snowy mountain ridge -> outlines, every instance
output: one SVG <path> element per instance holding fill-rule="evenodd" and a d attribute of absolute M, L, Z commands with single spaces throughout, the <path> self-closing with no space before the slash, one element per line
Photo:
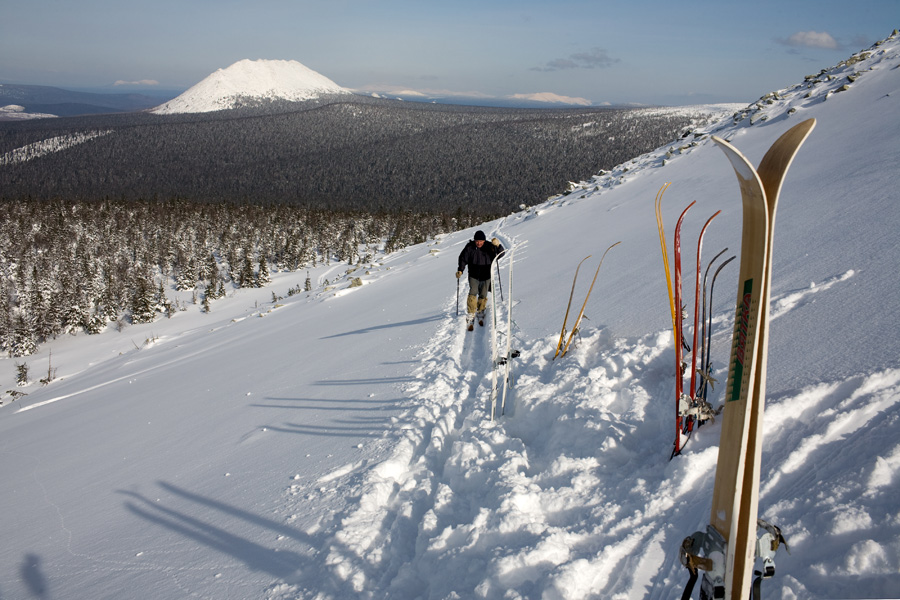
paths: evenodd
<path fill-rule="evenodd" d="M 501 319 L 513 294 L 515 388 L 505 416 L 491 422 L 486 410 L 492 370 L 489 329 L 466 332 L 460 323 L 457 256 L 477 228 L 450 234 L 355 267 L 325 262 L 311 270 L 313 292 L 272 299 L 303 282 L 307 273 L 276 272 L 269 288 L 236 290 L 204 314 L 183 295 L 187 310 L 168 319 L 93 336 L 62 337 L 28 360 L 35 374 L 58 369 L 50 384 L 19 387 L 27 395 L 0 407 L 0 446 L 4 467 L 0 592 L 9 597 L 259 598 L 264 600 L 389 598 L 522 600 L 680 598 L 688 575 L 677 559 L 681 541 L 707 523 L 721 428 L 716 422 L 697 429 L 681 456 L 671 461 L 675 356 L 653 201 L 660 187 L 671 182 L 661 204 L 668 234 L 685 205 L 697 201 L 683 224 L 683 253 L 690 264 L 701 224 L 716 210 L 723 210 L 704 238 L 704 262 L 724 248 L 740 253 L 740 197 L 733 170 L 709 134 L 728 139 L 756 165 L 773 141 L 798 121 L 816 117 L 816 129 L 798 153 L 783 185 L 775 229 L 765 437 L 759 515 L 783 528 L 791 554 L 778 553 L 776 575 L 761 585 L 764 598 L 896 598 L 900 583 L 900 340 L 893 334 L 900 217 L 895 193 L 900 133 L 900 39 L 896 34 L 840 65 L 769 95 L 731 117 L 585 181 L 548 200 L 522 198 L 532 207 L 477 227 L 515 250 L 515 281 L 497 297 Z M 713 404 L 721 404 L 732 331 L 737 271 L 725 268 L 712 303 Z M 579 337 L 564 359 L 552 359 L 576 265 L 589 254 L 574 289 L 575 303 L 584 299 L 602 249 L 621 239 L 600 268 Z M 12 387 L 13 360 L 1 360 L 0 377 Z"/>
<path fill-rule="evenodd" d="M 177 97 L 150 111 L 157 114 L 200 113 L 231 109 L 275 100 L 302 101 L 318 98 L 324 95 L 352 93 L 331 80 L 297 61 L 289 60 L 257 60 L 243 59 L 223 69 L 219 69 Z"/>

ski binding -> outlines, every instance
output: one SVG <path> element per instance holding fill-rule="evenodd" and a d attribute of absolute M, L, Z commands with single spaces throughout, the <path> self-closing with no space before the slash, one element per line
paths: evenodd
<path fill-rule="evenodd" d="M 521 355 L 519 350 L 512 350 L 508 357 L 499 357 L 496 363 L 498 365 L 505 365 L 510 359 L 517 358 Z"/>
<path fill-rule="evenodd" d="M 725 560 L 727 545 L 724 539 L 715 528 L 709 525 L 706 532 L 697 531 L 683 540 L 679 556 L 681 562 L 691 573 L 691 580 L 688 585 L 691 589 L 699 569 L 705 571 L 701 585 L 700 600 L 717 600 L 725 598 L 725 577 L 726 573 Z M 757 519 L 758 535 L 755 547 L 755 557 L 763 561 L 762 570 L 755 572 L 759 579 L 770 579 L 775 573 L 775 564 L 774 557 L 781 544 L 789 553 L 789 548 L 780 528 L 761 519 Z"/>

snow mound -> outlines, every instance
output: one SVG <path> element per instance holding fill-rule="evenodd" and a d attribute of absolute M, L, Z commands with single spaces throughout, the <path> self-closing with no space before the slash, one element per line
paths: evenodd
<path fill-rule="evenodd" d="M 198 113 L 232 109 L 278 100 L 301 101 L 316 99 L 324 95 L 352 93 L 328 78 L 296 61 L 288 60 L 254 60 L 244 59 L 224 69 L 219 69 L 177 97 L 152 110 L 156 114 Z"/>

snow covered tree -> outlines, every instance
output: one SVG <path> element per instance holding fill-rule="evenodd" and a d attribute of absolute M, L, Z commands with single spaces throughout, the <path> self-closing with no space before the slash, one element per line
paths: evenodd
<path fill-rule="evenodd" d="M 28 318 L 20 312 L 14 316 L 12 324 L 12 335 L 8 351 L 11 356 L 16 357 L 22 357 L 30 355 L 37 351 L 37 340 L 35 334 L 35 328 Z"/>
<path fill-rule="evenodd" d="M 131 302 L 131 318 L 133 323 L 148 323 L 154 321 L 156 314 L 156 289 L 151 279 L 145 275 L 139 275 L 134 278 L 134 284 Z"/>
<path fill-rule="evenodd" d="M 265 255 L 266 254 L 260 253 L 259 268 L 256 280 L 256 287 L 263 287 L 272 281 L 271 279 Z"/>
<path fill-rule="evenodd" d="M 27 363 L 16 363 L 15 367 L 16 369 L 16 380 L 18 386 L 25 386 L 28 384 L 29 370 Z"/>
<path fill-rule="evenodd" d="M 238 277 L 238 284 L 240 288 L 255 287 L 256 283 L 254 269 L 251 260 L 251 252 L 245 252 L 242 261 L 242 267 L 239 272 Z"/>

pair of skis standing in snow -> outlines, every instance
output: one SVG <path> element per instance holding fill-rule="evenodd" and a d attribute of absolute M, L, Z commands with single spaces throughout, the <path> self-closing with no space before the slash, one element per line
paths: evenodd
<path fill-rule="evenodd" d="M 774 576 L 776 552 L 785 541 L 779 528 L 758 518 L 765 396 L 774 224 L 780 189 L 793 158 L 816 124 L 814 118 L 792 127 L 771 145 L 757 169 L 732 145 L 717 136 L 712 138 L 728 158 L 740 186 L 743 215 L 740 264 L 729 370 L 709 524 L 705 530 L 695 532 L 683 540 L 678 556 L 691 575 L 682 598 L 689 599 L 700 570 L 704 570 L 700 596 L 701 600 L 760 600 L 762 579 Z M 680 278 L 677 272 L 671 301 L 677 359 L 676 374 L 676 451 L 681 441 L 683 417 L 693 418 L 693 414 L 683 414 L 681 347 L 680 308 Z M 660 235 L 668 274 L 668 263 L 660 220 Z M 679 240 L 675 238 L 676 265 L 678 269 Z M 762 570 L 753 570 L 757 557 L 762 560 Z M 691 394 L 695 392 L 693 371 Z M 694 346 L 697 335 L 695 315 Z M 657 208 L 664 187 L 657 197 Z"/>
<path fill-rule="evenodd" d="M 575 320 L 568 337 L 566 338 L 568 319 L 578 275 L 582 264 L 592 256 L 590 255 L 584 258 L 578 265 L 576 269 L 560 335 L 553 361 L 558 357 L 565 356 L 574 338 L 579 331 L 581 322 L 584 317 L 584 312 L 586 307 L 604 259 L 608 251 L 622 242 L 616 242 L 607 248 L 600 260 L 580 311 Z"/>
<path fill-rule="evenodd" d="M 499 259 L 508 253 L 496 237 L 487 243 L 485 234 L 481 231 L 476 231 L 473 240 L 468 243 L 460 254 L 456 276 L 458 281 L 467 267 L 469 272 L 469 292 L 467 296 L 466 309 L 467 330 L 473 331 L 475 318 L 483 327 L 489 294 L 492 289 L 494 279 L 500 280 L 499 267 Z M 492 383 L 490 405 L 491 420 L 498 415 L 498 399 L 500 417 L 505 413 L 507 397 L 512 385 L 511 359 L 519 356 L 519 351 L 512 349 L 512 284 L 513 248 L 509 250 L 508 271 L 506 339 L 505 351 L 501 351 L 498 341 L 498 324 L 495 295 L 490 293 L 492 326 L 491 331 L 492 345 Z M 498 372 L 502 367 L 503 373 L 501 397 L 498 381 Z"/>

